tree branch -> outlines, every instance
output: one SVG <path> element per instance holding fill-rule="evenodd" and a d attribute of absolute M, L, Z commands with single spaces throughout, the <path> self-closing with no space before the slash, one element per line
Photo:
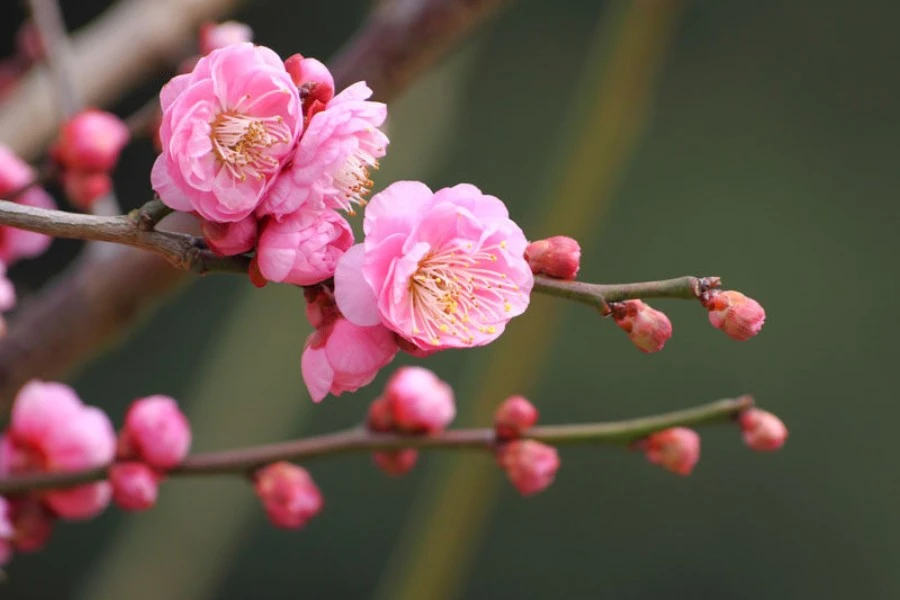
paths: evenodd
<path fill-rule="evenodd" d="M 124 248 L 112 254 L 86 253 L 53 283 L 19 309 L 0 345 L 0 411 L 8 407 L 21 384 L 35 377 L 58 377 L 85 360 L 184 281 L 184 271 L 174 269 L 152 254 Z M 346 86 L 358 80 L 369 80 L 381 101 L 390 101 L 416 75 L 438 59 L 455 42 L 489 16 L 504 0 L 388 0 L 364 23 L 360 32 L 331 63 L 337 85 Z M 238 0 L 193 0 L 190 9 L 180 0 L 135 0 L 117 8 L 75 39 L 75 80 L 91 93 L 91 104 L 104 104 L 120 86 L 132 83 L 147 67 L 147 47 L 135 53 L 135 39 L 150 43 L 151 52 L 170 52 L 198 20 L 210 18 L 233 6 Z M 0 108 L 0 137 L 27 155 L 55 131 L 56 122 L 44 106 L 47 93 L 36 74 Z M 398 22 L 391 14 L 402 15 L 407 33 L 398 31 Z M 166 39 L 146 40 L 147 35 L 162 36 Z M 111 36 L 113 47 L 104 43 L 105 36 Z M 467 19 L 458 18 L 464 9 Z"/>
<path fill-rule="evenodd" d="M 298 462 L 332 455 L 408 448 L 429 449 L 463 449 L 492 450 L 497 444 L 494 430 L 489 428 L 448 430 L 434 435 L 420 436 L 372 432 L 362 427 L 281 443 L 192 455 L 169 474 L 175 476 L 226 474 L 245 475 L 264 465 L 283 460 Z M 657 431 L 679 426 L 690 427 L 731 420 L 754 404 L 750 395 L 734 399 L 726 399 L 693 408 L 647 417 L 612 422 L 534 427 L 525 432 L 523 437 L 554 445 L 577 444 L 602 444 L 627 445 Z M 58 488 L 104 479 L 107 471 L 107 466 L 80 472 L 19 476 L 0 479 L 0 494 L 5 495 L 37 489 Z"/>
<path fill-rule="evenodd" d="M 33 20 L 46 53 L 48 63 L 53 76 L 57 99 L 60 105 L 60 115 L 64 118 L 74 115 L 81 107 L 81 103 L 77 91 L 70 75 L 70 70 L 67 63 L 72 53 L 61 10 L 56 0 L 28 0 Z"/>
<path fill-rule="evenodd" d="M 687 276 L 666 280 L 620 284 L 595 284 L 573 281 L 560 280 L 536 275 L 534 291 L 583 303 L 598 308 L 605 314 L 609 312 L 608 302 L 619 302 L 630 299 L 665 298 L 698 299 L 702 293 L 719 286 L 720 277 L 701 277 Z"/>

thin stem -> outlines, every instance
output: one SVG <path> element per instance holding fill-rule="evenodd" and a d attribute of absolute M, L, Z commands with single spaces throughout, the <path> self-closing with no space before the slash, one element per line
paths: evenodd
<path fill-rule="evenodd" d="M 247 474 L 264 465 L 281 460 L 298 462 L 331 455 L 407 448 L 430 449 L 466 449 L 489 450 L 498 444 L 492 428 L 451 430 L 428 436 L 417 436 L 372 432 L 362 428 L 356 428 L 282 443 L 191 455 L 169 475 L 176 476 L 223 474 Z M 731 420 L 754 404 L 751 396 L 745 396 L 735 399 L 726 399 L 689 409 L 647 417 L 603 423 L 545 426 L 530 428 L 522 437 L 555 445 L 572 444 L 602 444 L 627 445 L 657 431 L 679 426 L 690 427 Z M 0 479 L 0 494 L 18 493 L 31 490 L 63 487 L 104 479 L 108 466 L 80 472 L 18 476 Z"/>
<path fill-rule="evenodd" d="M 687 276 L 666 280 L 619 284 L 595 284 L 573 281 L 560 280 L 542 276 L 536 276 L 533 291 L 579 302 L 599 308 L 604 314 L 608 312 L 608 303 L 641 298 L 668 298 L 697 299 L 703 293 L 718 286 L 720 281 L 719 277 L 701 277 Z"/>

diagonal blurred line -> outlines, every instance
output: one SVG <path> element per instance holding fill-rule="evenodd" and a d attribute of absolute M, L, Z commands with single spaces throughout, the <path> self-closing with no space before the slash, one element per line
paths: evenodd
<path fill-rule="evenodd" d="M 553 209 L 533 221 L 542 224 L 542 234 L 564 233 L 587 240 L 600 222 L 620 174 L 637 145 L 649 113 L 656 76 L 666 55 L 682 5 L 678 2 L 649 0 L 613 5 L 614 15 L 604 15 L 595 35 L 579 96 L 584 99 L 573 113 L 576 117 L 569 125 L 571 144 L 563 162 L 556 169 Z M 433 469 L 412 511 L 383 578 L 377 597 L 386 600 L 439 600 L 459 597 L 496 499 L 500 475 L 491 457 L 447 458 Z M 551 351 L 561 313 L 559 304 L 545 299 L 535 299 L 532 308 L 535 314 L 520 319 L 492 349 L 481 378 L 473 372 L 468 388 L 475 400 L 460 420 L 481 423 L 489 422 L 494 408 L 509 392 L 531 390 L 540 379 L 541 366 Z"/>

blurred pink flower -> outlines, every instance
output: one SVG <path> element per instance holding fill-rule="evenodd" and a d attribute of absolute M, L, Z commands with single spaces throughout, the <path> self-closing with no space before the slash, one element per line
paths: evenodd
<path fill-rule="evenodd" d="M 85 406 L 71 388 L 63 384 L 33 380 L 23 386 L 14 400 L 10 425 L 0 445 L 0 462 L 5 470 L 14 474 L 35 473 L 73 472 L 104 466 L 111 462 L 115 454 L 115 434 L 107 415 L 97 408 Z M 108 482 L 97 482 L 60 490 L 51 490 L 43 493 L 43 499 L 58 516 L 70 519 L 84 519 L 94 517 L 108 504 L 110 493 Z"/>
<path fill-rule="evenodd" d="M 335 276 L 335 293 L 338 307 L 348 320 L 363 327 L 381 323 L 424 351 L 484 345 L 498 338 L 509 320 L 526 311 L 534 277 L 523 255 L 527 243 L 521 230 L 509 217 L 506 207 L 498 198 L 482 194 L 475 186 L 463 184 L 433 192 L 421 182 L 402 181 L 393 184 L 373 197 L 366 210 L 364 222 L 365 241 L 349 250 L 339 261 Z"/>
<path fill-rule="evenodd" d="M 386 118 L 387 110 L 385 104 L 366 100 L 373 92 L 362 82 L 358 82 L 332 98 L 322 110 L 311 117 L 292 157 L 292 161 L 274 184 L 261 208 L 260 213 L 273 215 L 280 219 L 304 207 L 318 208 L 323 207 L 352 211 L 352 204 L 361 204 L 371 187 L 368 170 L 377 166 L 377 159 L 385 155 L 388 138 L 379 128 Z"/>
<path fill-rule="evenodd" d="M 201 54 L 206 55 L 213 51 L 227 46 L 244 42 L 251 42 L 253 38 L 253 31 L 250 26 L 241 22 L 231 20 L 219 23 L 208 22 L 201 25 L 199 33 L 199 49 Z"/>
<path fill-rule="evenodd" d="M 385 386 L 384 397 L 388 402 L 394 426 L 399 430 L 412 433 L 432 433 L 444 430 L 452 421 L 456 413 L 453 388 L 428 369 L 415 366 L 403 366 L 393 373 Z"/>
<path fill-rule="evenodd" d="M 9 504 L 6 499 L 0 496 L 0 567 L 5 566 L 11 560 L 13 553 L 13 541 L 15 534 L 14 526 L 11 519 L 10 508 Z"/>
<path fill-rule="evenodd" d="M 125 123 L 114 114 L 95 109 L 89 109 L 81 112 L 66 121 L 60 129 L 60 133 L 51 150 L 53 157 L 68 169 L 90 172 L 108 172 L 114 168 L 121 152 L 130 139 L 130 133 Z"/>
<path fill-rule="evenodd" d="M 166 470 L 173 468 L 182 462 L 187 455 L 191 444 L 191 429 L 188 421 L 173 398 L 162 395 L 155 395 L 135 400 L 126 414 L 124 427 L 120 433 L 118 444 L 118 454 L 120 459 L 139 459 L 157 469 Z"/>
<path fill-rule="evenodd" d="M 338 259 L 353 245 L 353 232 L 346 220 L 334 210 L 324 209 L 319 211 L 301 210 L 280 221 L 269 218 L 263 226 L 259 239 L 257 251 L 257 264 L 262 275 L 269 281 L 282 282 L 298 285 L 312 285 L 333 277 Z"/>
<path fill-rule="evenodd" d="M 301 528 L 323 509 L 324 501 L 320 491 L 307 471 L 301 467 L 283 461 L 269 465 L 258 470 L 254 478 L 255 492 L 262 502 L 269 520 L 278 527 L 289 529 Z"/>
<path fill-rule="evenodd" d="M 239 43 L 219 49 L 200 59 L 191 73 L 174 77 L 162 90 L 160 96 L 163 114 L 159 135 L 163 151 L 156 161 L 151 174 L 152 185 L 164 203 L 176 210 L 197 212 L 205 219 L 216 222 L 238 221 L 250 215 L 261 202 L 271 181 L 289 158 L 302 127 L 302 115 L 298 91 L 277 54 L 267 48 L 247 43 Z"/>
<path fill-rule="evenodd" d="M 0 260 L 9 266 L 21 258 L 33 258 L 45 252 L 53 240 L 48 236 L 6 226 L 0 226 Z M 5 195 L 21 188 L 36 178 L 37 174 L 30 166 L 19 158 L 7 147 L 0 143 L 0 198 L 7 199 Z M 19 204 L 41 208 L 55 208 L 55 204 L 51 196 L 40 186 L 32 186 L 20 194 L 15 200 Z"/>
<path fill-rule="evenodd" d="M 160 478 L 148 465 L 140 462 L 120 462 L 110 467 L 109 474 L 113 501 L 120 509 L 133 512 L 146 510 L 155 505 L 158 495 L 159 482 Z"/>
<path fill-rule="evenodd" d="M 516 395 L 508 398 L 497 408 L 494 418 L 494 428 L 498 439 L 507 440 L 520 437 L 523 432 L 535 425 L 539 416 L 538 409 L 524 397 Z"/>
<path fill-rule="evenodd" d="M 501 446 L 497 455 L 497 460 L 506 473 L 510 481 L 523 496 L 529 496 L 544 490 L 553 482 L 560 465 L 560 461 L 557 450 L 553 447 L 534 440 L 514 440 Z"/>
<path fill-rule="evenodd" d="M 395 477 L 400 477 L 412 470 L 418 459 L 418 451 L 413 448 L 404 448 L 406 449 L 375 452 L 373 454 L 373 460 L 377 467 L 388 475 Z"/>

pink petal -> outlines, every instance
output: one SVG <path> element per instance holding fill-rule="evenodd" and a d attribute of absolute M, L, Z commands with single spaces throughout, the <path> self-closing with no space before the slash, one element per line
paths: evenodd
<path fill-rule="evenodd" d="M 392 184 L 379 193 L 373 196 L 365 210 L 364 227 L 367 245 L 373 245 L 380 242 L 385 238 L 395 233 L 408 233 L 412 228 L 416 220 L 416 216 L 422 208 L 431 205 L 433 196 L 431 191 L 425 184 L 415 181 L 399 181 Z"/>
<path fill-rule="evenodd" d="M 315 349 L 307 344 L 302 354 L 301 363 L 302 376 L 313 401 L 317 403 L 322 401 L 328 394 L 334 379 L 334 371 L 328 361 L 324 347 Z"/>
<path fill-rule="evenodd" d="M 363 276 L 362 267 L 365 256 L 365 249 L 364 244 L 357 244 L 349 249 L 338 262 L 335 274 L 335 298 L 338 308 L 347 320 L 358 326 L 373 326 L 381 323 L 377 305 L 376 295 Z"/>

